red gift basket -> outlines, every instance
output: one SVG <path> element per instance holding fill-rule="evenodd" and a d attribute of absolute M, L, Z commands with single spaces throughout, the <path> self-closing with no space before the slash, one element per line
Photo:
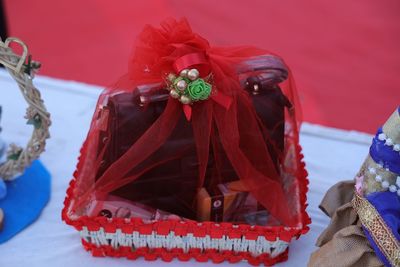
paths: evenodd
<path fill-rule="evenodd" d="M 161 28 L 147 26 L 140 35 L 129 63 L 129 71 L 111 88 L 106 89 L 99 98 L 87 138 L 82 148 L 77 169 L 68 189 L 62 216 L 66 223 L 75 227 L 80 233 L 84 247 L 95 256 L 126 257 L 133 260 L 142 255 L 147 261 L 159 258 L 167 262 L 173 259 L 221 262 L 226 260 L 233 263 L 245 260 L 254 265 L 263 264 L 270 265 L 287 259 L 289 241 L 307 232 L 310 219 L 306 212 L 307 177 L 299 143 L 299 111 L 297 95 L 290 71 L 279 57 L 267 51 L 252 47 L 211 47 L 207 41 L 192 31 L 186 20 L 178 21 L 171 19 L 162 23 Z"/>

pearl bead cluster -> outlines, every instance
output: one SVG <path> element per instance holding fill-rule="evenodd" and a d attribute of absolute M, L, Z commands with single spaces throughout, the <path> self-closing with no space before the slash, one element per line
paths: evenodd
<path fill-rule="evenodd" d="M 196 69 L 185 69 L 180 72 L 179 77 L 175 77 L 177 76 L 171 72 L 167 77 L 173 86 L 169 87 L 170 92 L 170 96 L 174 98 L 179 100 L 182 104 L 191 104 L 192 101 L 190 97 L 182 93 L 186 92 L 185 91 L 188 85 L 187 79 L 191 81 L 196 81 L 199 77 L 199 71 Z M 182 78 L 180 80 L 175 83 L 175 81 L 180 78 Z"/>
<path fill-rule="evenodd" d="M 397 195 L 400 196 L 400 176 L 397 176 L 395 184 L 393 184 L 391 185 L 388 181 L 384 180 L 383 180 L 382 176 L 378 174 L 376 168 L 371 167 L 369 168 L 368 169 L 369 173 L 375 176 L 375 181 L 378 182 L 385 191 L 388 190 L 393 193 L 396 193 L 397 191 Z"/>
<path fill-rule="evenodd" d="M 397 152 L 400 152 L 400 144 L 395 144 L 392 139 L 388 137 L 385 133 L 381 133 L 378 135 L 378 139 L 381 141 L 384 141 L 386 146 L 392 146 L 392 149 Z"/>

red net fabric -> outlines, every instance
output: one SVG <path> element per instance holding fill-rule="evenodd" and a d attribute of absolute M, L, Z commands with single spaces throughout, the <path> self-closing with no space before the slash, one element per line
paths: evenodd
<path fill-rule="evenodd" d="M 278 57 L 267 51 L 252 47 L 211 47 L 207 41 L 192 31 L 186 20 L 177 21 L 172 19 L 162 23 L 161 28 L 147 26 L 140 35 L 129 63 L 129 72 L 112 88 L 106 89 L 100 96 L 87 138 L 86 152 L 81 158 L 82 166 L 73 195 L 78 196 L 72 205 L 72 211 L 82 215 L 91 201 L 105 199 L 110 195 L 115 195 L 176 214 L 189 219 L 198 220 L 196 209 L 199 191 L 204 187 L 211 191 L 219 184 L 240 180 L 242 189 L 252 195 L 262 207 L 268 211 L 275 224 L 290 226 L 298 224 L 301 211 L 298 195 L 300 190 L 296 179 L 297 169 L 298 130 L 300 119 L 297 94 L 291 73 Z M 170 72 L 178 73 L 182 67 L 197 67 L 202 77 L 211 77 L 212 94 L 209 99 L 185 106 L 175 99 L 166 96 L 165 79 Z M 253 77 L 257 77 L 257 91 L 246 90 L 253 89 Z M 194 60 L 185 56 L 194 55 L 205 55 Z"/>

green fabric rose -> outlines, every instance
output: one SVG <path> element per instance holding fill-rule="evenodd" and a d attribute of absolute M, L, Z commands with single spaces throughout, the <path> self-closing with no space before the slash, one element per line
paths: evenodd
<path fill-rule="evenodd" d="M 189 83 L 187 87 L 187 92 L 191 99 L 195 101 L 198 100 L 207 100 L 211 92 L 211 85 L 203 80 L 204 79 L 198 79 L 194 81 Z"/>

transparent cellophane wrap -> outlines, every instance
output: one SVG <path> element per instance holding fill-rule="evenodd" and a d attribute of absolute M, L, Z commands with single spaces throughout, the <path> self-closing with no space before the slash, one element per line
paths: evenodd
<path fill-rule="evenodd" d="M 164 77 L 155 79 L 134 75 L 141 66 L 147 71 L 149 66 L 135 56 L 141 48 L 136 48 L 131 65 L 132 79 L 122 78 L 115 87 L 105 90 L 99 98 L 87 138 L 82 149 L 77 169 L 68 191 L 62 218 L 80 231 L 99 231 L 115 233 L 119 229 L 124 233 L 148 235 L 167 235 L 172 233 L 181 237 L 189 235 L 216 238 L 248 238 L 255 240 L 260 237 L 274 242 L 281 241 L 289 243 L 291 239 L 307 232 L 310 219 L 305 211 L 307 181 L 299 143 L 299 114 L 297 94 L 290 71 L 279 57 L 264 51 L 239 48 L 230 50 L 216 48 L 207 51 L 211 67 L 213 92 L 223 93 L 230 98 L 230 105 L 224 107 L 211 98 L 191 104 L 191 117 L 185 116 L 182 103 L 170 97 Z M 94 242 L 93 238 L 83 240 L 85 247 L 93 251 L 103 248 L 99 254 L 110 255 L 150 255 L 155 248 L 147 243 L 139 248 L 132 243 L 115 245 L 112 239 Z M 163 253 L 180 249 L 177 255 L 188 254 L 193 247 L 170 247 L 164 244 L 155 247 L 164 249 Z M 264 253 L 256 253 L 249 250 L 249 257 L 255 259 Z M 223 249 L 219 247 L 213 254 L 231 250 L 238 253 L 235 249 Z M 203 246 L 197 253 L 203 254 L 209 249 Z M 163 70 L 164 76 L 174 69 Z M 223 60 L 228 56 L 235 60 Z M 113 249 L 104 249 L 104 245 Z"/>

